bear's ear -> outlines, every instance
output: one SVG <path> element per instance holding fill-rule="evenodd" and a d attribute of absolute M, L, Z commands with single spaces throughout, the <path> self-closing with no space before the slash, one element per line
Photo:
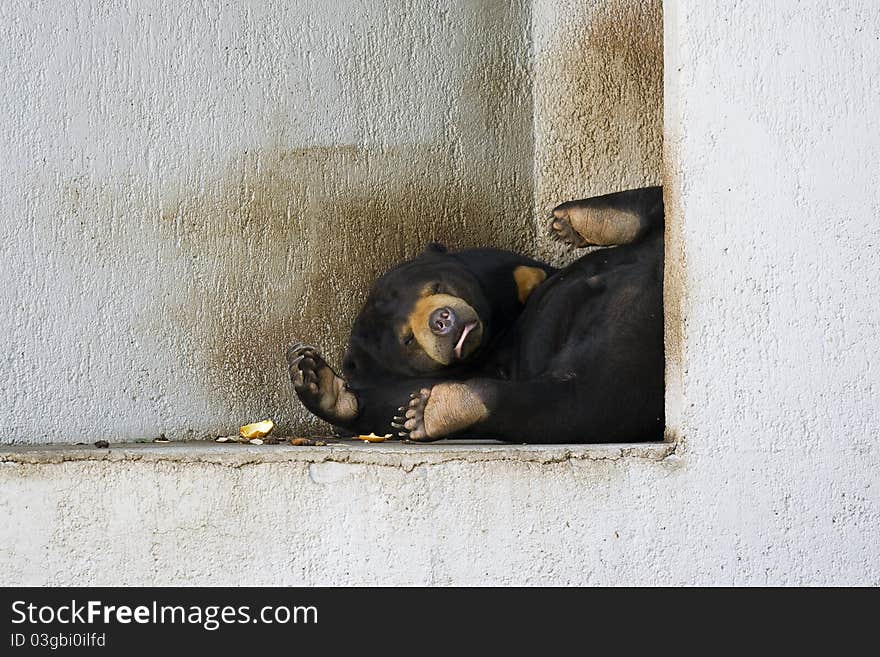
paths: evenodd
<path fill-rule="evenodd" d="M 448 248 L 441 243 L 432 241 L 432 242 L 427 243 L 421 255 L 439 254 L 448 253 Z"/>

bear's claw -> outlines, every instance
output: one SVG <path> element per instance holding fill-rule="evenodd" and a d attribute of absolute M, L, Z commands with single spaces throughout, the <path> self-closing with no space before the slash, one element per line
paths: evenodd
<path fill-rule="evenodd" d="M 549 229 L 550 234 L 553 239 L 577 248 L 581 248 L 590 245 L 573 227 L 566 211 L 562 210 L 554 210 L 550 218 Z"/>
<path fill-rule="evenodd" d="M 298 394 L 319 395 L 318 376 L 317 371 L 322 365 L 326 366 L 320 357 L 316 348 L 303 342 L 298 342 L 289 346 L 287 350 L 287 356 L 290 377 Z"/>
<path fill-rule="evenodd" d="M 426 441 L 435 440 L 426 432 L 424 421 L 424 411 L 431 394 L 431 389 L 423 388 L 419 392 L 415 392 L 410 395 L 410 399 L 407 405 L 398 408 L 398 415 L 394 417 L 391 426 L 398 431 L 398 435 L 403 438 L 415 441 Z"/>
<path fill-rule="evenodd" d="M 343 423 L 351 420 L 357 415 L 358 409 L 357 399 L 343 379 L 336 375 L 323 359 L 315 347 L 302 342 L 298 342 L 287 347 L 287 357 L 290 377 L 297 395 L 304 405 L 314 414 L 332 423 Z"/>

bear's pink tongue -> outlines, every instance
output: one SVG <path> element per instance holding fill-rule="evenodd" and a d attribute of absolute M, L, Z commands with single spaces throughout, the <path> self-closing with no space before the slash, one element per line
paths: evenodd
<path fill-rule="evenodd" d="M 462 360 L 462 354 L 463 346 L 467 337 L 472 330 L 477 327 L 477 322 L 471 322 L 465 326 L 459 339 L 455 346 L 454 351 L 455 355 L 458 360 Z"/>

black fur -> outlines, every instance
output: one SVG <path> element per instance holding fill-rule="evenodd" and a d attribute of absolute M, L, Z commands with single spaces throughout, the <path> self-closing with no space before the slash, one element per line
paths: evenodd
<path fill-rule="evenodd" d="M 358 399 L 359 413 L 353 421 L 337 424 L 346 431 L 391 433 L 390 421 L 414 391 L 445 381 L 466 381 L 489 408 L 488 418 L 455 437 L 488 437 L 517 442 L 617 442 L 662 440 L 664 421 L 664 365 L 662 293 L 663 257 L 663 221 L 662 188 L 655 187 L 574 202 L 638 212 L 645 229 L 634 243 L 590 252 L 562 270 L 507 251 L 481 248 L 449 253 L 442 245 L 430 244 L 422 255 L 391 270 L 375 284 L 352 329 L 342 375 Z M 435 285 L 452 290 L 476 309 L 486 329 L 480 346 L 471 359 L 439 371 L 427 371 L 395 332 L 425 285 Z M 519 301 L 512 271 L 520 265 L 542 268 L 549 277 L 532 292 L 524 307 Z"/>

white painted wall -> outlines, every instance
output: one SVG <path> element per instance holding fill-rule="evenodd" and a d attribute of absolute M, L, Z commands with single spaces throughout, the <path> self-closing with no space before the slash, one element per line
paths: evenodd
<path fill-rule="evenodd" d="M 666 3 L 666 178 L 670 215 L 667 242 L 667 419 L 670 433 L 685 444 L 688 475 L 677 492 L 681 504 L 693 517 L 693 531 L 678 533 L 676 542 L 697 541 L 728 556 L 727 573 L 715 572 L 719 580 L 755 583 L 878 583 L 880 512 L 880 333 L 877 272 L 880 266 L 880 143 L 876 120 L 880 106 L 880 5 L 869 0 L 843 3 L 793 2 L 734 3 L 681 0 Z M 695 564 L 692 577 L 704 574 Z"/>
<path fill-rule="evenodd" d="M 375 451 L 275 458 L 281 448 L 202 456 L 140 458 L 112 448 L 107 458 L 11 455 L 2 458 L 2 583 L 571 583 L 880 584 L 880 449 L 877 444 L 880 377 L 877 292 L 880 135 L 874 127 L 880 108 L 880 9 L 875 2 L 736 3 L 700 0 L 667 0 L 665 7 L 665 179 L 669 195 L 667 280 L 668 418 L 671 437 L 679 441 L 674 455 L 613 453 L 524 455 L 515 451 L 454 457 L 414 451 L 399 459 Z"/>

